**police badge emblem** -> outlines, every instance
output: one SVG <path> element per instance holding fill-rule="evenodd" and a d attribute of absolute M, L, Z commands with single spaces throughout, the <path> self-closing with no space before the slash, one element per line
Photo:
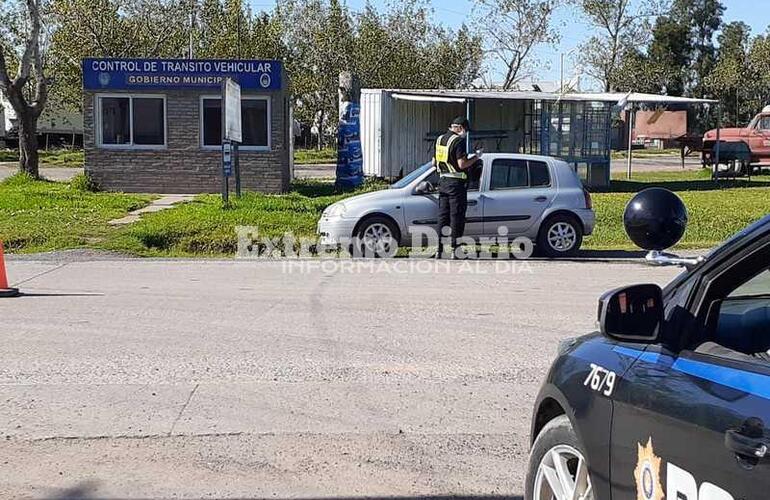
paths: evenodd
<path fill-rule="evenodd" d="M 651 438 L 649 438 L 647 445 L 643 446 L 638 443 L 638 460 L 636 468 L 634 472 L 637 494 L 637 500 L 661 500 L 664 498 L 663 489 L 660 478 L 661 459 L 655 455 Z"/>

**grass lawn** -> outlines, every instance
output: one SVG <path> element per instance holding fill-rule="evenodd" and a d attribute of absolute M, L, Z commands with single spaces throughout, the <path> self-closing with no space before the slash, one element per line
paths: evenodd
<path fill-rule="evenodd" d="M 84 155 L 82 150 L 72 150 L 62 149 L 60 150 L 39 151 L 40 159 L 40 165 L 44 167 L 57 167 L 82 168 L 84 164 Z M 17 162 L 19 158 L 18 150 L 1 149 L 0 152 L 0 162 Z"/>
<path fill-rule="evenodd" d="M 81 176 L 68 183 L 36 181 L 17 175 L 0 184 L 0 237 L 12 252 L 32 252 L 79 247 L 99 248 L 145 256 L 191 256 L 226 257 L 235 255 L 237 243 L 235 227 L 239 225 L 257 226 L 262 236 L 276 237 L 290 231 L 297 237 L 314 236 L 320 213 L 330 204 L 351 195 L 386 188 L 383 181 L 371 181 L 356 191 L 341 194 L 334 191 L 332 182 L 319 180 L 295 181 L 289 194 L 279 195 L 247 193 L 240 199 L 233 199 L 230 208 L 223 209 L 219 195 L 200 195 L 193 201 L 162 212 L 147 214 L 138 223 L 119 228 L 108 227 L 107 222 L 149 202 L 150 196 L 109 193 L 93 193 L 87 190 Z M 753 177 L 752 181 L 723 181 L 717 184 L 710 180 L 707 171 L 675 171 L 659 173 L 637 173 L 632 182 L 614 178 L 611 188 L 592 194 L 598 219 L 595 234 L 585 239 L 586 249 L 635 249 L 625 234 L 622 223 L 622 213 L 633 194 L 646 187 L 661 186 L 675 191 L 684 199 L 690 214 L 688 229 L 678 248 L 698 249 L 711 247 L 752 222 L 770 213 L 770 176 Z"/>
<path fill-rule="evenodd" d="M 611 188 L 605 192 L 597 192 L 592 194 L 597 215 L 597 226 L 594 234 L 585 240 L 585 247 L 592 249 L 635 249 L 623 230 L 622 217 L 626 205 L 636 192 L 648 187 L 659 186 L 675 191 L 683 200 L 688 208 L 689 222 L 685 236 L 676 248 L 685 249 L 709 248 L 722 241 L 745 226 L 770 213 L 770 176 L 753 177 L 751 182 L 745 180 L 713 182 L 707 170 L 695 171 L 635 173 L 632 181 L 623 180 L 624 173 L 612 180 Z"/>
<path fill-rule="evenodd" d="M 146 205 L 153 197 L 112 193 L 94 193 L 85 189 L 84 176 L 79 176 L 71 182 L 36 181 L 24 175 L 18 174 L 0 183 L 0 238 L 9 252 L 37 252 L 91 246 L 102 240 L 112 229 L 106 224 L 110 220 L 124 216 L 127 212 Z"/>
<path fill-rule="evenodd" d="M 277 237 L 291 231 L 297 237 L 313 236 L 322 211 L 330 204 L 352 195 L 384 188 L 386 184 L 379 181 L 370 181 L 357 190 L 343 194 L 335 193 L 332 183 L 313 180 L 294 181 L 292 191 L 284 195 L 270 195 L 254 193 L 244 193 L 241 199 L 231 198 L 231 207 L 223 209 L 220 195 L 200 195 L 192 202 L 181 205 L 173 209 L 146 215 L 137 223 L 123 228 L 112 234 L 109 240 L 99 246 L 105 249 L 149 256 L 231 256 L 236 253 L 237 243 L 235 227 L 241 225 L 257 226 L 261 236 Z"/>
<path fill-rule="evenodd" d="M 277 196 L 248 193 L 240 200 L 235 200 L 231 208 L 223 210 L 219 195 L 201 195 L 193 202 L 167 211 L 147 215 L 139 222 L 116 232 L 100 247 L 149 256 L 227 256 L 236 253 L 237 240 L 234 229 L 238 225 L 258 226 L 261 235 L 276 237 L 289 230 L 299 237 L 313 235 L 321 212 L 329 204 L 354 194 L 384 188 L 384 182 L 371 182 L 353 193 L 335 194 L 330 183 L 322 181 L 297 181 L 291 193 Z M 690 221 L 686 235 L 678 248 L 709 248 L 745 226 L 770 212 L 770 178 L 754 178 L 751 183 L 744 181 L 721 183 L 722 189 L 708 178 L 708 172 L 638 173 L 632 182 L 615 179 L 609 191 L 592 194 L 598 221 L 595 234 L 585 239 L 585 247 L 589 249 L 636 249 L 624 233 L 622 215 L 626 205 L 634 193 L 646 187 L 659 186 L 674 190 L 683 198 L 689 209 Z"/>
<path fill-rule="evenodd" d="M 337 150 L 333 148 L 325 148 L 320 151 L 316 149 L 307 149 L 295 150 L 294 155 L 295 163 L 299 165 L 336 163 L 337 159 Z"/>

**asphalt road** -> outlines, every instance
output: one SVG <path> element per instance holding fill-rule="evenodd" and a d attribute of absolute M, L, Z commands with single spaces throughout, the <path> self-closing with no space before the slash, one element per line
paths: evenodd
<path fill-rule="evenodd" d="M 380 260 L 374 269 L 287 269 L 282 262 L 101 260 L 63 261 L 9 259 L 8 273 L 27 295 L 14 299 L 0 299 L 1 358 L 0 379 L 0 498 L 154 498 L 423 497 L 449 495 L 514 497 L 523 494 L 531 405 L 560 340 L 593 329 L 597 297 L 603 290 L 631 282 L 667 282 L 678 270 L 653 268 L 636 263 L 578 263 L 532 262 L 516 267 L 488 262 L 475 267 L 456 262 L 423 274 Z"/>

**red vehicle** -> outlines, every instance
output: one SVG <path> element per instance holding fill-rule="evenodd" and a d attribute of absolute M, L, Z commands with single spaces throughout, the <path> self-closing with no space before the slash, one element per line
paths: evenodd
<path fill-rule="evenodd" d="M 732 160 L 740 160 L 750 163 L 753 167 L 764 166 L 770 166 L 770 106 L 766 106 L 745 128 L 721 128 L 720 133 L 720 163 Z M 703 164 L 713 164 L 713 160 L 716 155 L 715 148 L 718 132 L 714 129 L 705 133 L 703 143 Z"/>

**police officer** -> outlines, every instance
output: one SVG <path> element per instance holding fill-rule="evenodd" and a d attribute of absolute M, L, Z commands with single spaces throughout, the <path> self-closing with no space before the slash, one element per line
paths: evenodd
<path fill-rule="evenodd" d="M 445 250 L 442 243 L 442 230 L 446 227 L 451 228 L 451 257 L 455 257 L 457 239 L 463 237 L 467 204 L 467 187 L 468 179 L 471 169 L 481 161 L 481 154 L 476 155 L 473 159 L 468 159 L 466 138 L 470 127 L 468 120 L 463 117 L 457 117 L 452 122 L 448 132 L 438 138 L 436 145 L 436 151 L 433 163 L 440 175 L 439 186 L 439 245 L 437 257 L 441 258 Z"/>

